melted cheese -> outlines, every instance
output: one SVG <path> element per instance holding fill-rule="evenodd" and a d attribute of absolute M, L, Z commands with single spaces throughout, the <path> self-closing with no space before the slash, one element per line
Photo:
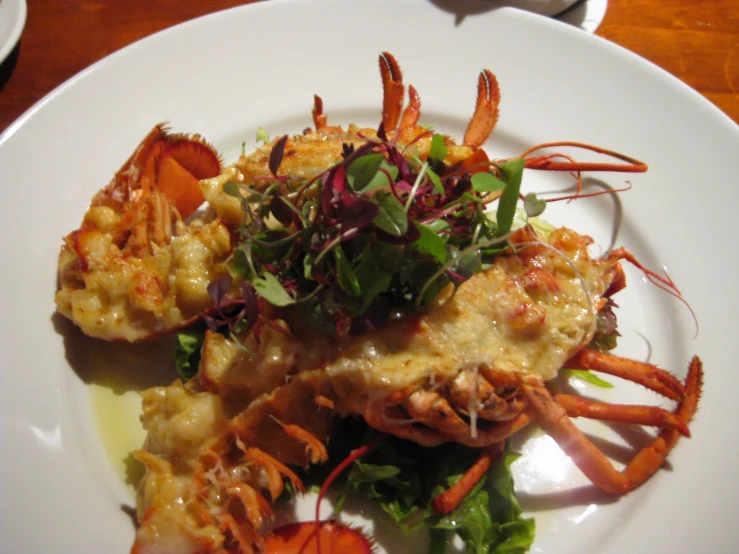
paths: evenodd
<path fill-rule="evenodd" d="M 500 257 L 493 267 L 470 278 L 443 307 L 426 314 L 402 318 L 366 335 L 336 339 L 315 335 L 289 339 L 283 333 L 271 332 L 249 346 L 256 349 L 255 355 L 247 354 L 215 336 L 206 341 L 201 377 L 204 388 L 247 399 L 269 392 L 292 375 L 318 369 L 340 394 L 358 393 L 375 397 L 431 382 L 452 380 L 459 372 L 485 366 L 495 370 L 525 372 L 549 380 L 555 376 L 564 363 L 576 350 L 589 341 L 595 325 L 594 305 L 607 286 L 609 278 L 607 263 L 590 259 L 585 248 L 590 241 L 564 228 L 550 234 L 550 247 L 538 246 L 522 251 L 520 256 Z"/>

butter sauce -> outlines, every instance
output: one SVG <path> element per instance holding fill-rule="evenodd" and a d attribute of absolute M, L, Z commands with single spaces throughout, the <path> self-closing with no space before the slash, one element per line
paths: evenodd
<path fill-rule="evenodd" d="M 146 437 L 146 433 L 140 421 L 141 405 L 141 398 L 137 391 L 130 390 L 122 393 L 116 393 L 113 389 L 92 383 L 89 387 L 89 398 L 96 428 L 100 442 L 111 466 L 119 480 L 134 489 L 143 474 L 143 469 L 138 461 L 134 460 L 131 455 L 132 451 L 142 448 Z"/>

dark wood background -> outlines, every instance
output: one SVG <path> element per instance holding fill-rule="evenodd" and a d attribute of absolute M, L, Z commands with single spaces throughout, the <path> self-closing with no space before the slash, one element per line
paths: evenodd
<path fill-rule="evenodd" d="M 86 67 L 113 52 L 139 39 L 176 24 L 215 11 L 246 3 L 242 0 L 182 1 L 178 0 L 80 0 L 30 0 L 25 30 L 18 46 L 0 68 L 0 133 L 29 107 L 64 81 Z M 738 123 L 739 120 L 739 0 L 608 0 L 607 16 L 595 33 L 642 56 L 668 71 L 701 93 Z"/>

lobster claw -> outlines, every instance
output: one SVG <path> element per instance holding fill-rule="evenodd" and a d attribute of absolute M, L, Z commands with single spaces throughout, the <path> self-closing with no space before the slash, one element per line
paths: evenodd
<path fill-rule="evenodd" d="M 488 138 L 496 125 L 499 113 L 500 93 L 499 86 L 496 77 L 490 70 L 485 69 L 479 74 L 476 105 L 474 113 L 469 123 L 463 138 L 463 144 L 474 149 L 480 147 Z"/>

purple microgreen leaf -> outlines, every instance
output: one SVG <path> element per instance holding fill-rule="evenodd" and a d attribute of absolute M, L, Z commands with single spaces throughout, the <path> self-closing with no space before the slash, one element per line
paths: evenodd
<path fill-rule="evenodd" d="M 412 247 L 422 255 L 431 257 L 435 261 L 440 264 L 445 264 L 447 257 L 444 240 L 439 237 L 436 232 L 427 226 L 417 222 L 414 222 L 420 233 L 419 239 L 412 243 Z"/>
<path fill-rule="evenodd" d="M 360 191 L 370 183 L 375 176 L 382 161 L 384 161 L 384 156 L 380 153 L 375 153 L 362 156 L 355 159 L 350 163 L 346 172 L 346 178 L 349 183 L 356 191 Z"/>
<path fill-rule="evenodd" d="M 539 199 L 534 192 L 525 195 L 524 200 L 524 209 L 528 217 L 536 217 L 542 214 L 546 207 L 546 201 Z"/>
<path fill-rule="evenodd" d="M 212 282 L 207 286 L 207 290 L 210 297 L 214 302 L 216 309 L 220 309 L 222 301 L 230 291 L 232 280 L 230 276 L 225 276 Z"/>
<path fill-rule="evenodd" d="M 335 198 L 345 191 L 346 187 L 346 167 L 342 164 L 337 166 L 332 178 L 332 185 L 334 193 L 333 193 Z"/>
<path fill-rule="evenodd" d="M 408 230 L 408 217 L 403 206 L 397 198 L 390 192 L 379 190 L 374 194 L 373 201 L 379 206 L 379 212 L 372 222 L 379 228 L 391 235 L 398 237 L 405 235 Z"/>
<path fill-rule="evenodd" d="M 240 315 L 242 318 L 246 318 L 251 326 L 255 324 L 259 315 L 258 303 L 254 289 L 249 283 L 245 282 L 241 284 L 241 290 L 244 303 L 244 307 Z"/>
<path fill-rule="evenodd" d="M 257 292 L 266 300 L 271 304 L 275 306 L 286 306 L 295 303 L 295 299 L 287 293 L 278 279 L 272 273 L 265 273 L 263 277 L 254 279 L 252 283 Z"/>
<path fill-rule="evenodd" d="M 337 245 L 334 250 L 336 265 L 337 277 L 339 284 L 345 292 L 352 296 L 357 296 L 361 293 L 361 289 L 359 283 L 350 263 L 346 257 L 340 245 Z"/>
<path fill-rule="evenodd" d="M 354 228 L 363 227 L 373 221 L 380 211 L 377 205 L 371 201 L 365 198 L 358 198 L 355 196 L 347 195 L 340 210 L 344 230 L 348 230 Z"/>
<path fill-rule="evenodd" d="M 369 153 L 371 153 L 376 146 L 376 144 L 372 142 L 367 142 L 355 149 L 354 145 L 350 145 L 352 149 L 348 150 L 346 149 L 347 145 L 343 144 L 342 148 L 344 149 L 344 152 L 349 152 L 344 158 L 344 165 L 349 165 L 356 159 Z"/>
<path fill-rule="evenodd" d="M 406 159 L 400 151 L 396 148 L 391 148 L 387 150 L 388 158 L 388 162 L 396 167 L 397 167 L 400 179 L 412 182 L 415 180 L 415 176 L 410 169 L 410 167 Z"/>
<path fill-rule="evenodd" d="M 509 232 L 511 229 L 519 196 L 521 182 L 525 165 L 525 161 L 519 158 L 507 161 L 497 166 L 501 173 L 501 178 L 506 184 L 499 202 L 497 213 L 497 221 L 500 232 L 504 234 Z"/>
<path fill-rule="evenodd" d="M 294 213 L 292 208 L 287 203 L 288 202 L 284 197 L 277 195 L 279 196 L 274 196 L 270 203 L 270 210 L 273 216 L 283 225 L 287 227 L 293 222 Z"/>
<path fill-rule="evenodd" d="M 277 173 L 282 161 L 286 144 L 288 139 L 288 135 L 285 135 L 276 141 L 272 149 L 270 156 L 268 165 L 271 172 L 277 178 Z"/>
<path fill-rule="evenodd" d="M 343 143 L 342 146 L 342 158 L 346 159 L 354 152 L 355 148 L 353 143 Z"/>
<path fill-rule="evenodd" d="M 479 172 L 472 175 L 471 180 L 473 190 L 480 193 L 485 193 L 504 189 L 506 187 L 506 183 L 502 181 L 489 172 Z"/>
<path fill-rule="evenodd" d="M 338 169 L 336 166 L 322 177 L 322 188 L 321 207 L 323 214 L 327 216 L 330 213 L 334 194 L 333 193 L 333 175 Z"/>

